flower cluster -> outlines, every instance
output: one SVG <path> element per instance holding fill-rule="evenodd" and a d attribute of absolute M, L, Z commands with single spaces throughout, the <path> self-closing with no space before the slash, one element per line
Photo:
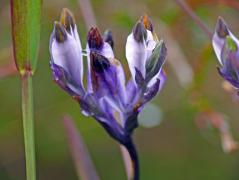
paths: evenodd
<path fill-rule="evenodd" d="M 231 33 L 228 27 L 222 18 L 218 18 L 218 19 L 215 30 L 212 40 L 213 47 L 217 57 L 221 66 L 222 67 L 218 67 L 219 74 L 226 80 L 232 84 L 236 89 L 239 89 L 239 52 L 238 50 L 239 46 L 239 42 L 237 38 Z"/>
<path fill-rule="evenodd" d="M 137 117 L 139 113 L 147 102 L 149 102 L 161 89 L 165 81 L 166 77 L 162 67 L 165 61 L 166 54 L 167 50 L 163 41 L 159 41 L 155 33 L 150 19 L 145 15 L 137 22 L 127 39 L 125 52 L 131 74 L 131 78 L 126 81 L 125 73 L 120 61 L 114 57 L 113 48 L 114 44 L 111 32 L 107 30 L 102 37 L 97 27 L 92 27 L 88 32 L 86 48 L 83 50 L 72 13 L 68 9 L 63 9 L 60 20 L 60 22 L 56 22 L 50 40 L 50 51 L 51 57 L 50 64 L 52 71 L 54 80 L 59 86 L 73 97 L 79 102 L 82 112 L 84 115 L 93 117 L 103 126 L 110 136 L 126 147 L 131 157 L 134 167 L 134 179 L 138 179 L 138 161 L 137 154 L 131 136 L 134 129 L 138 126 Z M 83 56 L 87 59 L 86 85 L 83 84 L 84 67 L 83 66 Z"/>

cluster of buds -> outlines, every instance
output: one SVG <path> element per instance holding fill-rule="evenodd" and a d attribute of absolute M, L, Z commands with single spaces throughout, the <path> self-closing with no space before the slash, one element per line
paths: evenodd
<path fill-rule="evenodd" d="M 127 39 L 125 52 L 131 74 L 131 78 L 126 81 L 125 73 L 120 61 L 115 59 L 113 51 L 114 42 L 110 31 L 106 31 L 102 37 L 97 27 L 92 27 L 88 32 L 86 48 L 83 51 L 82 47 L 73 15 L 69 10 L 63 9 L 60 20 L 60 22 L 56 22 L 50 40 L 50 51 L 51 57 L 50 64 L 52 71 L 54 81 L 64 90 L 73 97 L 80 105 L 82 113 L 87 116 L 92 116 L 103 126 L 110 136 L 126 147 L 132 159 L 134 170 L 134 179 L 139 179 L 139 169 L 137 153 L 131 137 L 133 131 L 138 125 L 137 118 L 139 113 L 145 105 L 148 102 L 159 92 L 164 84 L 166 77 L 162 67 L 165 61 L 167 50 L 163 41 L 159 41 L 155 33 L 150 19 L 145 15 L 137 22 Z M 83 84 L 83 69 L 83 57 L 85 56 L 87 60 L 87 70 L 86 85 Z"/>
<path fill-rule="evenodd" d="M 218 67 L 218 71 L 221 76 L 231 84 L 234 88 L 239 89 L 239 52 L 238 50 L 239 46 L 239 42 L 237 38 L 231 33 L 227 25 L 222 18 L 218 18 L 218 19 L 215 30 L 212 40 L 213 47 L 220 64 L 221 67 Z"/>

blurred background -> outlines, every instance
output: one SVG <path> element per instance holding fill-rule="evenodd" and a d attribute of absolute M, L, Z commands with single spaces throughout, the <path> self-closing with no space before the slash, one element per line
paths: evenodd
<path fill-rule="evenodd" d="M 141 169 L 141 179 L 186 180 L 239 180 L 239 152 L 228 154 L 223 151 L 221 144 L 221 134 L 208 122 L 206 128 L 202 128 L 199 121 L 204 112 L 220 112 L 230 127 L 230 131 L 235 139 L 239 139 L 238 103 L 233 94 L 224 90 L 222 85 L 223 79 L 218 75 L 216 67 L 218 63 L 211 45 L 211 41 L 208 37 L 177 4 L 174 0 L 167 1 L 153 0 L 91 0 L 92 6 L 97 23 L 102 33 L 106 29 L 112 29 L 115 42 L 115 55 L 123 63 L 128 74 L 129 74 L 125 57 L 125 45 L 126 39 L 134 24 L 146 12 L 152 19 L 155 31 L 160 37 L 164 39 L 169 50 L 169 54 L 165 68 L 168 79 L 162 91 L 147 108 L 140 118 L 140 127 L 134 132 L 134 138 L 139 154 Z M 58 20 L 62 8 L 67 7 L 74 13 L 83 45 L 85 47 L 87 28 L 79 4 L 79 0 L 53 0 L 43 1 L 42 18 L 42 30 L 38 66 L 34 79 L 35 130 L 36 138 L 37 172 L 38 179 L 45 180 L 71 180 L 78 179 L 70 153 L 67 140 L 62 121 L 63 114 L 68 114 L 73 118 L 88 148 L 99 175 L 104 180 L 119 180 L 126 179 L 123 162 L 118 144 L 110 138 L 94 119 L 82 116 L 78 104 L 57 86 L 52 80 L 49 64 L 49 53 L 48 48 L 49 38 L 53 28 L 53 21 Z M 0 180 L 25 180 L 25 170 L 21 110 L 21 84 L 19 78 L 15 73 L 13 62 L 11 32 L 10 8 L 8 0 L 0 0 L 0 97 L 1 104 L 0 111 Z M 232 31 L 238 38 L 239 34 L 239 2 L 235 0 L 187 0 L 188 4 L 193 10 L 208 26 L 212 32 L 218 16 L 222 16 L 226 20 Z"/>

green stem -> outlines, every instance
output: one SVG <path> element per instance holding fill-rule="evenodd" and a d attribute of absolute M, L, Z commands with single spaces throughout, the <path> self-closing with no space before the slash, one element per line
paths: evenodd
<path fill-rule="evenodd" d="M 34 180 L 36 179 L 35 162 L 35 151 L 34 136 L 34 132 L 33 103 L 33 95 L 32 90 L 33 92 L 32 83 L 32 78 L 31 74 L 27 72 L 21 79 L 22 81 L 22 106 L 23 124 L 24 140 L 25 148 L 26 168 L 26 174 L 27 180 Z"/>

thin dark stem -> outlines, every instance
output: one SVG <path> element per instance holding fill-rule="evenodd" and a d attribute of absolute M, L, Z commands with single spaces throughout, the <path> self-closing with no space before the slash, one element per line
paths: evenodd
<path fill-rule="evenodd" d="M 189 17 L 191 17 L 201 30 L 211 39 L 213 35 L 213 34 L 203 21 L 198 17 L 195 13 L 188 5 L 184 0 L 175 0 L 176 2 L 185 13 L 188 14 Z"/>

